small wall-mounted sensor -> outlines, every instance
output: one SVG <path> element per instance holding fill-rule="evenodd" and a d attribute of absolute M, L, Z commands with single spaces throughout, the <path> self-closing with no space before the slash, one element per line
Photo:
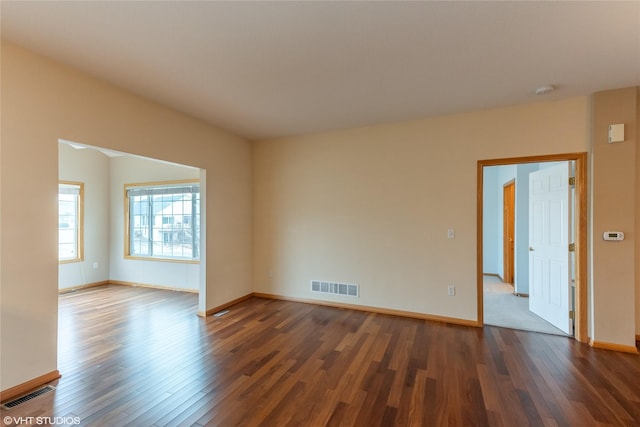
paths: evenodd
<path fill-rule="evenodd" d="M 613 124 L 609 125 L 608 130 L 608 142 L 611 143 L 619 142 L 623 142 L 625 138 L 624 133 L 624 123 L 620 124 Z"/>
<path fill-rule="evenodd" d="M 604 240 L 613 241 L 620 241 L 624 240 L 624 233 L 619 231 L 607 231 L 603 233 L 603 238 Z"/>

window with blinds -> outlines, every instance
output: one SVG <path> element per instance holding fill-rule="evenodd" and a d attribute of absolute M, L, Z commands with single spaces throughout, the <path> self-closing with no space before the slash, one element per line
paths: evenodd
<path fill-rule="evenodd" d="M 125 242 L 126 246 L 125 252 L 127 257 L 195 261 L 199 261 L 200 223 L 200 188 L 198 182 L 170 182 L 151 184 L 133 184 L 125 186 L 126 232 Z"/>
<path fill-rule="evenodd" d="M 79 261 L 83 259 L 83 208 L 84 184 L 79 182 L 64 182 L 59 182 L 58 199 L 59 235 L 58 249 L 59 253 L 59 262 L 68 262 Z"/>

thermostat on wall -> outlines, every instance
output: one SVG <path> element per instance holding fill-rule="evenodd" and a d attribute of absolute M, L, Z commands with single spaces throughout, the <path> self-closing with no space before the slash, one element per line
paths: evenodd
<path fill-rule="evenodd" d="M 603 233 L 603 238 L 604 240 L 613 241 L 620 241 L 624 240 L 624 233 L 619 231 L 607 231 Z"/>

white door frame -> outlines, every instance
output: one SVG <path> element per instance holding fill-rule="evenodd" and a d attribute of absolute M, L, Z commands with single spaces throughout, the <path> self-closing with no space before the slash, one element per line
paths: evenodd
<path fill-rule="evenodd" d="M 484 323 L 483 282 L 483 187 L 484 167 L 530 163 L 536 163 L 556 161 L 575 161 L 575 207 L 576 211 L 575 220 L 575 293 L 574 309 L 575 317 L 575 326 L 574 337 L 578 342 L 588 342 L 587 321 L 587 198 L 586 183 L 587 153 L 573 153 L 512 158 L 481 160 L 477 161 L 477 320 L 478 326 L 482 327 Z"/>

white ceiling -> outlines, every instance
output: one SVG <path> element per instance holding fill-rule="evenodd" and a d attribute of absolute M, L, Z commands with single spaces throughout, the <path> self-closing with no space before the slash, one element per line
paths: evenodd
<path fill-rule="evenodd" d="M 121 87 L 204 120 L 248 139 L 258 139 L 323 131 L 588 94 L 599 90 L 640 85 L 640 1 L 605 2 L 446 2 L 356 1 L 352 2 L 190 1 L 49 1 L 1 1 L 0 8 L 3 38 L 85 71 Z M 558 89 L 543 97 L 534 95 L 536 86 L 553 83 Z"/>

